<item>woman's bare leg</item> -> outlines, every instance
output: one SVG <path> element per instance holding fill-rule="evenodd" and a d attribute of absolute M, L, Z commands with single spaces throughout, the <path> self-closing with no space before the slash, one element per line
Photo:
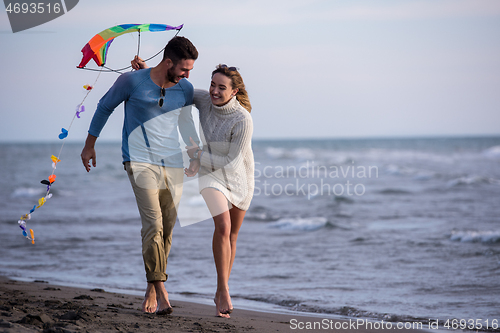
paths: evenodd
<path fill-rule="evenodd" d="M 225 316 L 223 317 L 229 317 L 228 313 L 232 307 L 231 299 L 230 299 L 228 282 L 229 276 L 231 258 L 230 227 L 230 215 L 228 211 L 220 215 L 214 216 L 214 220 L 215 228 L 213 238 L 213 252 L 217 273 L 217 284 L 216 297 L 217 311 Z"/>
<path fill-rule="evenodd" d="M 232 207 L 230 210 L 231 228 L 230 240 L 231 248 L 231 258 L 229 267 L 229 271 L 228 278 L 230 276 L 235 257 L 236 251 L 236 245 L 239 231 L 243 221 L 246 211 L 240 209 L 236 207 Z"/>
<path fill-rule="evenodd" d="M 237 236 L 244 218 L 245 212 L 235 207 L 229 208 L 226 197 L 218 190 L 207 188 L 201 192 L 213 217 L 215 228 L 213 238 L 213 251 L 217 274 L 217 289 L 214 301 L 216 304 L 216 315 L 229 318 L 229 314 L 233 308 L 229 292 L 228 280 L 230 275 L 235 256 Z"/>

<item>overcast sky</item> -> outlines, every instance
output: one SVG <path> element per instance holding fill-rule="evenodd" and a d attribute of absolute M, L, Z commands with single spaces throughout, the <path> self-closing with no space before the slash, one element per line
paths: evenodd
<path fill-rule="evenodd" d="M 69 126 L 76 106 L 85 96 L 83 85 L 93 83 L 98 73 L 75 69 L 81 59 L 81 49 L 95 34 L 114 25 L 128 23 L 160 23 L 185 26 L 180 34 L 189 38 L 201 53 L 189 80 L 198 88 L 208 88 L 212 69 L 220 62 L 239 67 L 248 89 L 253 107 L 254 138 L 324 138 L 474 135 L 500 135 L 500 0 L 384 0 L 352 1 L 282 0 L 222 1 L 191 0 L 175 1 L 81 0 L 74 9 L 57 19 L 26 31 L 13 34 L 4 8 L 0 12 L 0 62 L 2 66 L 0 80 L 0 141 L 39 141 L 56 140 L 61 128 Z M 96 103 L 118 77 L 116 73 L 103 73 L 85 103 L 87 110 L 72 126 L 68 140 L 84 141 Z M 110 47 L 107 65 L 116 68 L 127 66 L 137 50 L 137 33 L 118 37 Z M 159 51 L 174 34 L 170 32 L 142 33 L 140 56 L 148 57 Z M 120 140 L 124 109 L 119 106 L 100 136 L 102 140 Z M 148 64 L 153 67 L 161 60 L 158 56 Z"/>

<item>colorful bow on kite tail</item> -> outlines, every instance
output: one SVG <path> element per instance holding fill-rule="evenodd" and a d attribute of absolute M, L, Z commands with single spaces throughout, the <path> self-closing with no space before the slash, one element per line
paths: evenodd
<path fill-rule="evenodd" d="M 51 156 L 52 166 L 52 171 L 48 179 L 41 180 L 41 184 L 46 185 L 46 191 L 44 196 L 39 199 L 37 204 L 36 204 L 30 209 L 29 213 L 22 215 L 18 221 L 19 227 L 21 228 L 23 236 L 30 240 L 32 244 L 35 244 L 35 238 L 33 229 L 27 229 L 27 221 L 31 219 L 31 216 L 34 212 L 45 204 L 47 200 L 51 198 L 52 194 L 50 192 L 52 186 L 56 179 L 55 171 L 58 163 L 61 162 L 60 158 L 65 141 L 68 135 L 72 125 L 75 118 L 80 118 L 80 114 L 86 110 L 83 104 L 90 92 L 93 88 L 93 85 L 86 85 L 82 87 L 87 91 L 87 92 L 81 103 L 76 106 L 76 111 L 68 128 L 69 129 L 62 128 L 60 134 L 58 135 L 59 139 L 63 140 L 63 143 L 60 149 L 58 156 L 53 155 Z M 94 84 L 95 85 L 100 74 L 100 72 Z"/>

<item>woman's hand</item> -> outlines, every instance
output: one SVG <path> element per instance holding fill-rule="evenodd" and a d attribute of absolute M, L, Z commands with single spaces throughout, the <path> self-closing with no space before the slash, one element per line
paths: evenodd
<path fill-rule="evenodd" d="M 144 60 L 136 55 L 132 61 L 131 60 L 131 64 L 132 68 L 136 70 L 149 68 L 146 64 Z"/>

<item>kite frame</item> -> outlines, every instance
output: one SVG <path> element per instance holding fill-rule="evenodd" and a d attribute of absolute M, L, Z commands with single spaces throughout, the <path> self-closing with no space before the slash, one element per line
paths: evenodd
<path fill-rule="evenodd" d="M 122 74 L 121 70 L 122 71 L 126 70 L 132 67 L 131 65 L 128 66 L 123 68 L 117 69 L 113 69 L 103 64 L 100 69 L 81 67 L 76 66 L 79 69 L 102 72 L 114 72 L 118 74 Z M 138 41 L 137 56 L 139 56 L 140 50 L 141 35 L 141 31 L 139 29 L 138 31 Z M 162 52 L 163 52 L 166 46 L 159 51 L 154 55 L 144 60 L 145 62 L 150 60 L 154 58 L 160 54 Z M 177 36 L 182 29 L 184 25 L 180 25 L 182 26 L 178 29 L 174 29 L 177 30 L 173 38 Z M 103 70 L 104 67 L 107 70 Z"/>

